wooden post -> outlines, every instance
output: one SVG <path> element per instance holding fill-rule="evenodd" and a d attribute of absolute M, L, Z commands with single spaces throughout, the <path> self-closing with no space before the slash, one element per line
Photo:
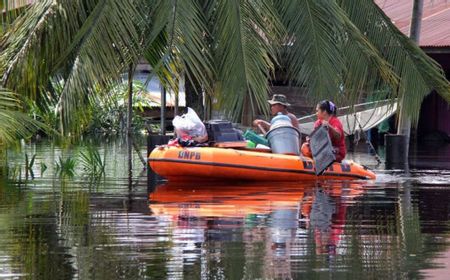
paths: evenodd
<path fill-rule="evenodd" d="M 147 154 L 149 157 L 154 148 L 158 145 L 162 145 L 167 144 L 170 139 L 170 136 L 156 135 L 149 135 L 147 139 Z M 149 192 L 153 192 L 157 184 L 162 178 L 152 171 L 151 167 L 149 164 L 147 171 L 147 178 L 148 186 L 147 184 L 148 190 Z"/>
<path fill-rule="evenodd" d="M 409 153 L 409 146 L 411 131 L 411 120 L 406 114 L 404 106 L 404 99 L 407 96 L 403 96 L 399 104 L 399 120 L 398 124 L 397 135 L 389 136 L 385 137 L 386 139 L 386 145 L 391 145 L 392 149 L 391 150 L 396 152 L 392 155 L 386 154 L 386 160 L 388 163 L 388 158 L 395 161 L 393 163 L 403 164 L 406 170 L 407 169 Z M 423 12 L 423 0 L 414 0 L 410 30 L 410 37 L 415 43 L 419 44 L 421 27 L 422 16 Z M 404 139 L 392 139 L 396 137 Z M 404 145 L 404 147 L 400 147 L 397 145 Z M 403 153 L 399 153 L 400 149 Z"/>
<path fill-rule="evenodd" d="M 132 132 L 131 131 L 132 124 L 133 110 L 132 106 L 133 104 L 133 73 L 134 75 L 133 66 L 131 65 L 129 66 L 128 77 L 128 94 L 127 113 L 127 131 L 128 137 L 130 136 Z"/>
<path fill-rule="evenodd" d="M 128 164 L 129 180 L 131 183 L 132 173 L 132 130 L 131 132 L 132 126 L 132 120 L 133 114 L 132 110 L 133 110 L 132 106 L 133 104 L 132 100 L 133 96 L 133 76 L 134 72 L 133 65 L 130 64 L 128 74 L 128 94 L 127 115 L 127 132 Z"/>
<path fill-rule="evenodd" d="M 174 108 L 174 117 L 178 115 L 179 107 L 179 91 L 177 91 L 176 93 L 175 91 L 174 99 L 175 97 Z"/>
<path fill-rule="evenodd" d="M 161 82 L 161 95 L 160 114 L 160 119 L 161 117 L 160 126 L 161 126 L 160 131 L 160 135 L 165 135 L 166 133 L 166 90 L 163 84 Z"/>

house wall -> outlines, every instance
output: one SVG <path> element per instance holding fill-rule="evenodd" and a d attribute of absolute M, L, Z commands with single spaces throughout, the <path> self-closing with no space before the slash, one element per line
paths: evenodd
<path fill-rule="evenodd" d="M 441 97 L 437 93 L 433 92 L 425 98 L 422 104 L 418 128 L 418 136 L 420 137 L 428 134 L 434 132 L 438 131 L 443 132 L 450 136 L 450 105 Z M 448 79 L 450 79 L 450 52 L 443 52 L 439 53 L 433 53 L 429 54 L 432 58 L 436 60 L 442 67 L 445 72 Z"/>

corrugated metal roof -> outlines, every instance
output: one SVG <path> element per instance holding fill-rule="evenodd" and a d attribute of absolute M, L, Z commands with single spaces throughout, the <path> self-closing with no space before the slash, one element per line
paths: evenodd
<path fill-rule="evenodd" d="M 424 7 L 422 21 L 421 32 L 419 44 L 422 47 L 437 47 L 450 46 L 450 0 L 424 0 Z M 413 4 L 413 0 L 375 0 L 378 6 L 391 18 L 394 23 L 404 34 L 409 35 L 410 24 Z"/>

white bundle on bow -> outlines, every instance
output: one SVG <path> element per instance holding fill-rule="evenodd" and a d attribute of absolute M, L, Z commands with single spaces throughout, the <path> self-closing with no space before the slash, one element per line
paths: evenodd
<path fill-rule="evenodd" d="M 172 123 L 178 136 L 178 137 L 185 138 L 191 137 L 194 140 L 200 143 L 207 141 L 208 137 L 205 125 L 203 123 L 196 113 L 193 109 L 188 107 L 188 112 L 181 116 L 177 116 L 173 119 Z"/>

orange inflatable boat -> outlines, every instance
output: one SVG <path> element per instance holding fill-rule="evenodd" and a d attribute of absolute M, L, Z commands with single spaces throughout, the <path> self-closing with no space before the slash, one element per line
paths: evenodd
<path fill-rule="evenodd" d="M 316 176 L 314 170 L 314 161 L 310 158 L 288 155 L 232 149 L 208 147 L 201 147 L 185 148 L 177 147 L 159 146 L 152 151 L 149 157 L 149 164 L 153 171 L 171 181 L 182 180 L 188 181 L 203 180 L 226 180 L 265 181 L 284 181 L 331 180 L 375 179 L 376 175 L 365 167 L 353 162 L 335 163 L 328 168 L 321 176 Z"/>

